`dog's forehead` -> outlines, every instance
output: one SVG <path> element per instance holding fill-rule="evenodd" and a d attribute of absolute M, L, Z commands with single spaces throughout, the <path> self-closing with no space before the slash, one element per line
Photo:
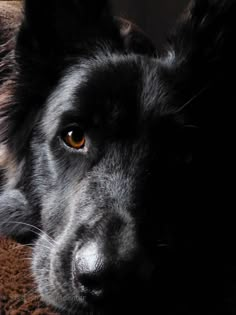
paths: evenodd
<path fill-rule="evenodd" d="M 80 60 L 72 66 L 69 66 L 64 72 L 58 84 L 48 98 L 45 109 L 46 111 L 42 125 L 44 133 L 54 135 L 58 129 L 62 116 L 70 112 L 74 112 L 78 118 L 84 111 L 90 109 L 90 113 L 96 110 L 96 114 L 109 103 L 107 111 L 111 113 L 116 105 L 115 114 L 119 114 L 119 112 L 136 113 L 143 115 L 143 113 L 151 112 L 157 103 L 158 93 L 158 83 L 157 64 L 155 60 L 135 55 L 103 54 L 104 53 L 88 59 Z"/>

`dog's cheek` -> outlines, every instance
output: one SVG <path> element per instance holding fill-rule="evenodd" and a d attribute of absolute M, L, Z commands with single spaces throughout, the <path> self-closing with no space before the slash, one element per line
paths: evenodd
<path fill-rule="evenodd" d="M 56 190 L 44 196 L 44 197 L 42 201 L 42 210 L 41 214 L 43 230 L 47 232 L 53 239 L 57 238 L 64 230 L 65 229 L 69 219 L 70 213 L 68 198 L 65 198 L 63 193 L 60 194 L 60 190 L 56 191 Z"/>
<path fill-rule="evenodd" d="M 96 202 L 97 198 L 91 198 L 91 195 L 87 191 L 88 181 L 85 179 L 80 182 L 75 179 L 67 182 L 64 178 L 63 182 L 58 181 L 58 185 L 44 195 L 42 201 L 42 216 L 41 214 L 43 230 L 47 232 L 53 239 L 60 239 L 62 234 L 64 234 L 66 239 L 68 236 L 73 238 L 73 234 L 82 227 L 86 225 L 92 230 L 93 227 L 97 221 L 101 218 L 102 214 L 100 211 L 96 211 Z"/>
<path fill-rule="evenodd" d="M 68 207 L 70 203 L 70 199 L 67 194 L 71 191 L 71 183 L 65 179 L 65 174 L 62 174 L 58 168 L 56 161 L 51 152 L 47 144 L 42 145 L 34 141 L 34 165 L 32 166 L 33 172 L 32 181 L 32 185 L 34 188 L 33 192 L 34 196 L 33 197 L 37 196 L 37 201 L 40 207 L 42 228 L 46 232 L 53 238 L 55 238 L 62 233 L 63 229 L 66 225 L 70 215 Z M 68 194 L 73 195 L 73 193 Z"/>
<path fill-rule="evenodd" d="M 69 275 L 64 273 L 63 267 L 57 268 L 60 261 L 60 258 L 58 254 L 58 249 L 56 246 L 56 242 L 51 239 L 44 232 L 41 236 L 37 242 L 33 251 L 32 270 L 35 279 L 37 290 L 45 303 L 49 304 L 61 309 L 68 307 L 70 300 L 68 293 L 69 288 L 69 284 L 67 282 Z M 67 276 L 67 278 L 63 279 Z"/>
<path fill-rule="evenodd" d="M 76 293 L 72 283 L 72 257 L 77 243 L 75 242 L 76 238 L 76 233 L 74 233 L 75 228 L 71 225 L 67 225 L 64 231 L 54 240 L 52 239 L 45 233 L 40 237 L 35 246 L 33 254 L 33 259 L 32 268 L 38 290 L 44 302 L 54 306 L 61 310 L 71 309 L 76 298 L 77 304 L 83 306 L 83 299 L 79 296 L 78 292 Z"/>

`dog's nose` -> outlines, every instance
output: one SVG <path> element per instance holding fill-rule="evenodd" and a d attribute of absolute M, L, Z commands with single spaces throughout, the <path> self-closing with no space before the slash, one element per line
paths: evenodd
<path fill-rule="evenodd" d="M 77 251 L 75 255 L 74 264 L 74 272 L 75 280 L 79 286 L 81 290 L 92 295 L 96 297 L 102 296 L 103 292 L 102 287 L 102 279 L 104 276 L 106 268 L 105 267 L 105 261 L 104 257 L 99 249 L 98 245 L 94 242 L 92 242 L 83 247 Z"/>
<path fill-rule="evenodd" d="M 110 301 L 113 297 L 117 297 L 129 290 L 131 285 L 133 286 L 138 282 L 140 285 L 140 280 L 143 280 L 150 276 L 151 270 L 150 266 L 146 264 L 143 260 L 137 258 L 137 256 L 133 256 L 129 259 L 123 260 L 108 254 L 105 255 L 103 251 L 95 241 L 85 245 L 77 251 L 74 257 L 74 281 L 75 285 L 78 289 L 79 294 L 82 294 L 90 302 L 101 302 L 105 299 Z"/>

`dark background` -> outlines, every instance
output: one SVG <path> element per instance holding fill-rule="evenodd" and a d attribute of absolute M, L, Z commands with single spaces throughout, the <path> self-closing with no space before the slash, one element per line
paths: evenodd
<path fill-rule="evenodd" d="M 113 5 L 116 16 L 117 15 L 125 17 L 139 25 L 150 37 L 156 43 L 157 47 L 161 47 L 166 36 L 169 30 L 174 27 L 176 20 L 186 6 L 190 0 L 113 0 Z"/>

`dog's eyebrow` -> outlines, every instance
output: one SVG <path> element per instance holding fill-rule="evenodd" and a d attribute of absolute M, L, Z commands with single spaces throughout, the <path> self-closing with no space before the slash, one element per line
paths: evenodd
<path fill-rule="evenodd" d="M 92 122 L 93 116 L 91 115 L 86 115 L 83 110 L 73 108 L 71 109 L 63 112 L 60 117 L 58 121 L 59 121 L 59 124 L 62 128 L 64 125 L 64 127 L 70 124 L 77 123 L 81 125 L 82 125 L 83 129 L 87 124 Z"/>
<path fill-rule="evenodd" d="M 46 107 L 45 120 L 41 122 L 41 128 L 44 134 L 46 134 L 50 137 L 55 134 L 59 124 L 62 114 L 71 110 L 73 106 L 73 102 L 77 88 L 81 84 L 86 80 L 86 71 L 78 66 L 66 70 L 66 75 L 62 75 L 62 79 L 54 90 L 49 97 L 46 103 Z"/>

